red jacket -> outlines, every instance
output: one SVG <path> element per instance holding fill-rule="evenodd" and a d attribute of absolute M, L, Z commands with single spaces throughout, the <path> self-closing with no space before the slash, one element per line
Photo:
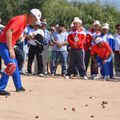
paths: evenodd
<path fill-rule="evenodd" d="M 104 60 L 107 56 L 108 58 L 109 53 L 110 55 L 110 50 L 112 53 L 112 50 L 109 45 L 108 43 L 103 41 L 102 43 L 102 47 L 98 47 L 97 44 L 94 45 L 91 50 L 91 56 L 92 56 L 96 53 L 100 58 Z"/>
<path fill-rule="evenodd" d="M 78 31 L 75 30 L 70 32 L 68 36 L 68 43 L 70 44 L 71 48 L 75 48 L 74 45 L 77 45 L 77 49 L 85 48 L 84 47 L 85 40 L 86 38 L 86 34 L 84 30 L 81 29 Z"/>
<path fill-rule="evenodd" d="M 97 36 L 101 34 L 100 31 L 96 31 L 92 28 L 88 30 L 86 37 L 84 49 L 86 51 L 93 45 L 91 43 L 93 39 Z"/>

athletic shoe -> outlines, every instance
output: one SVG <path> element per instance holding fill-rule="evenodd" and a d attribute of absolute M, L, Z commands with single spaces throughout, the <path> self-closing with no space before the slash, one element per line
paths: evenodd
<path fill-rule="evenodd" d="M 84 80 L 88 80 L 87 76 L 84 76 L 83 78 Z"/>
<path fill-rule="evenodd" d="M 26 90 L 22 87 L 18 89 L 17 88 L 16 92 L 24 92 Z"/>
<path fill-rule="evenodd" d="M 51 74 L 51 77 L 55 77 L 55 74 Z"/>
<path fill-rule="evenodd" d="M 32 76 L 32 74 L 31 73 L 27 73 L 27 76 Z"/>
<path fill-rule="evenodd" d="M 40 73 L 41 74 L 37 74 L 39 75 L 37 76 L 44 77 L 44 74 Z"/>
<path fill-rule="evenodd" d="M 70 79 L 70 76 L 65 76 L 65 79 Z"/>
<path fill-rule="evenodd" d="M 109 76 L 107 75 L 108 76 L 104 76 L 104 81 L 109 81 Z"/>
<path fill-rule="evenodd" d="M 10 93 L 6 91 L 0 91 L 0 95 L 5 96 L 10 96 Z"/>
<path fill-rule="evenodd" d="M 67 74 L 62 74 L 62 77 L 65 77 L 66 75 Z"/>

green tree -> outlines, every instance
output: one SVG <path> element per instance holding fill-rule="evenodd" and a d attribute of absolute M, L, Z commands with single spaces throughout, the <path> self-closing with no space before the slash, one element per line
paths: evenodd
<path fill-rule="evenodd" d="M 2 19 L 3 24 L 7 24 L 5 23 L 13 16 L 14 10 L 15 9 L 17 5 L 17 1 L 15 0 L 0 0 L 0 15 Z"/>

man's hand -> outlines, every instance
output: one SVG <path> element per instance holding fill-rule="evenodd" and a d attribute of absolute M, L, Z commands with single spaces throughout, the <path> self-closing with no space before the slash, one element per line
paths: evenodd
<path fill-rule="evenodd" d="M 107 61 L 108 60 L 103 60 L 103 64 L 105 64 Z"/>
<path fill-rule="evenodd" d="M 77 44 L 72 45 L 75 47 L 73 48 L 78 48 Z"/>
<path fill-rule="evenodd" d="M 64 45 L 63 44 L 58 42 L 57 43 L 57 47 L 60 48 Z"/>
<path fill-rule="evenodd" d="M 14 49 L 9 49 L 10 57 L 14 59 L 15 59 L 15 54 Z"/>

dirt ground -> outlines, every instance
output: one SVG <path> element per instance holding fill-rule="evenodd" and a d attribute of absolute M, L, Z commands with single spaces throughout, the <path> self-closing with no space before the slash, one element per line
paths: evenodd
<path fill-rule="evenodd" d="M 48 77 L 43 78 L 35 76 L 22 76 L 22 79 L 23 85 L 26 89 L 26 92 L 20 93 L 16 93 L 15 90 L 11 77 L 10 79 L 7 88 L 8 91 L 11 92 L 11 96 L 7 97 L 4 96 L 0 96 L 0 120 L 90 120 L 94 119 L 95 120 L 120 120 L 120 82 L 117 80 L 112 81 L 108 82 L 100 80 L 91 80 L 73 79 L 67 80 L 61 77 L 54 78 Z M 107 103 L 108 104 L 101 105 L 102 101 L 106 101 Z"/>

